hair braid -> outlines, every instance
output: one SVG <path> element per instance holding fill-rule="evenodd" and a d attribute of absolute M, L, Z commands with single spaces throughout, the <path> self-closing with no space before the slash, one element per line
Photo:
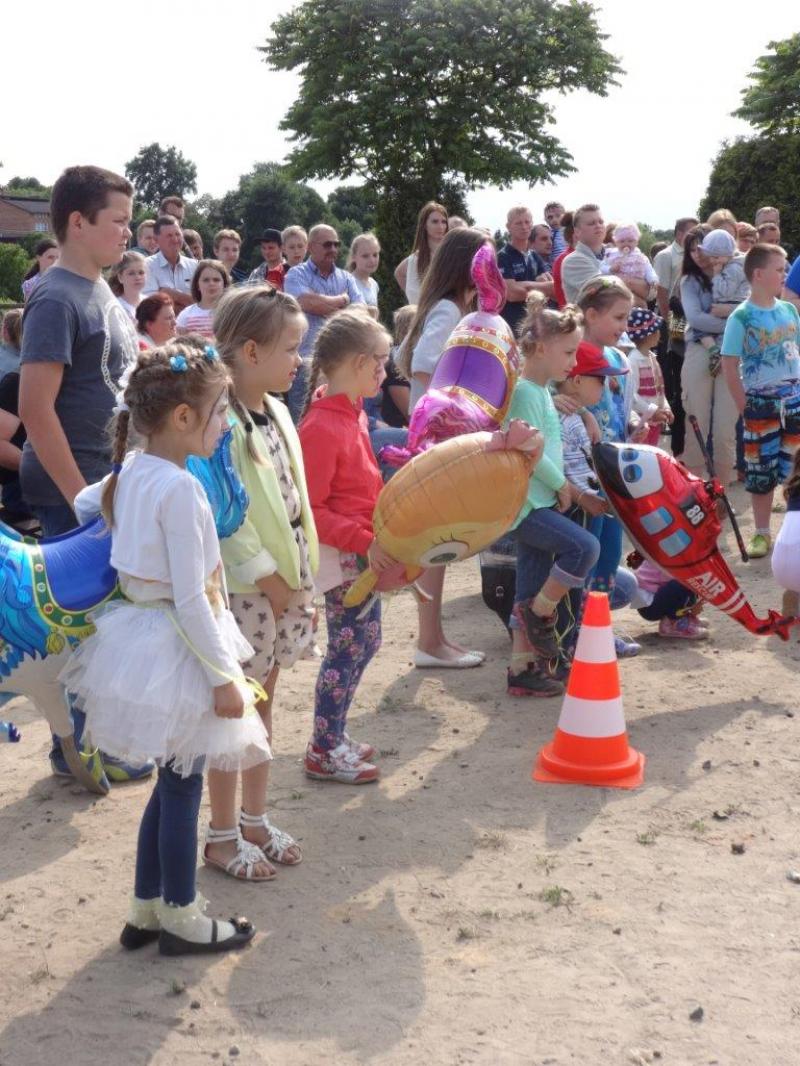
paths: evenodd
<path fill-rule="evenodd" d="M 130 424 L 130 413 L 126 410 L 121 410 L 115 417 L 112 455 L 113 469 L 103 489 L 101 499 L 101 509 L 109 530 L 113 524 L 113 502 L 119 475 L 119 471 L 127 450 Z"/>
<path fill-rule="evenodd" d="M 319 384 L 319 380 L 322 375 L 319 358 L 315 350 L 310 366 L 306 392 L 304 402 L 298 422 L 302 421 L 308 412 Z"/>
<path fill-rule="evenodd" d="M 249 412 L 243 403 L 236 394 L 234 387 L 230 387 L 228 396 L 230 405 L 233 409 L 242 424 L 245 431 L 247 452 L 250 459 L 258 465 L 264 465 L 264 461 L 258 451 L 253 440 L 254 425 Z"/>

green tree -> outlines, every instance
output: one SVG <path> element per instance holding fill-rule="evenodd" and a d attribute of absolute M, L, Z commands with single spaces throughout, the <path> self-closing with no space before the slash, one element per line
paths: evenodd
<path fill-rule="evenodd" d="M 732 113 L 767 134 L 800 132 L 800 31 L 786 40 L 769 42 L 768 47 L 773 52 L 758 58 L 750 75 L 751 84 L 741 91 L 742 104 Z"/>
<path fill-rule="evenodd" d="M 21 285 L 24 276 L 31 262 L 30 258 L 22 248 L 15 244 L 7 243 L 0 243 L 0 300 L 20 302 L 22 298 Z"/>
<path fill-rule="evenodd" d="M 707 191 L 698 208 L 699 217 L 704 220 L 714 209 L 728 207 L 738 219 L 752 221 L 758 207 L 768 204 L 779 208 L 781 215 L 782 244 L 790 250 L 800 250 L 800 185 L 797 177 L 800 172 L 800 132 L 737 139 L 732 142 L 724 142 L 712 166 Z"/>
<path fill-rule="evenodd" d="M 137 200 L 153 212 L 164 196 L 173 195 L 184 197 L 197 190 L 197 169 L 195 164 L 184 156 L 178 149 L 171 145 L 164 148 L 156 141 L 149 145 L 142 147 L 134 157 L 125 164 L 125 174 L 135 187 Z"/>
<path fill-rule="evenodd" d="M 374 228 L 378 204 L 378 200 L 373 189 L 367 186 L 340 186 L 330 193 L 327 199 L 328 208 L 337 219 L 349 219 L 357 223 L 360 228 L 359 232 L 365 232 L 370 231 Z"/>
<path fill-rule="evenodd" d="M 378 204 L 375 223 L 390 267 L 408 252 L 418 210 L 426 200 L 436 199 L 462 215 L 465 191 L 480 184 L 506 186 L 519 179 L 533 183 L 574 170 L 569 152 L 551 131 L 555 115 L 544 94 L 584 88 L 604 96 L 620 67 L 603 47 L 593 5 L 579 0 L 358 0 L 305 0 L 273 23 L 271 36 L 261 50 L 274 70 L 301 70 L 301 90 L 280 125 L 295 141 L 288 163 L 301 178 L 360 178 Z"/>

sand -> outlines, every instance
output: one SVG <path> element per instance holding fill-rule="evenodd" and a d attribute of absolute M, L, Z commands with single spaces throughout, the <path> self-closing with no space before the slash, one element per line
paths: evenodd
<path fill-rule="evenodd" d="M 315 665 L 304 661 L 278 685 L 274 820 L 302 840 L 306 860 L 270 884 L 245 886 L 201 867 L 198 883 L 218 914 L 246 913 L 261 930 L 250 949 L 236 955 L 163 960 L 152 947 L 126 954 L 117 944 L 131 882 L 136 826 L 151 786 L 132 783 L 99 800 L 48 774 L 48 729 L 21 699 L 2 711 L 23 729 L 22 743 L 0 749 L 0 880 L 1 1066 L 116 1064 L 420 1064 L 705 1064 L 781 1066 L 798 1062 L 800 934 L 797 925 L 800 889 L 786 874 L 800 865 L 796 674 L 799 646 L 755 637 L 711 609 L 712 637 L 707 645 L 667 643 L 632 611 L 614 617 L 645 646 L 639 658 L 620 664 L 630 741 L 647 755 L 645 784 L 637 791 L 537 785 L 529 777 L 535 753 L 554 733 L 561 701 L 512 700 L 505 695 L 505 634 L 481 601 L 475 560 L 454 567 L 447 580 L 446 627 L 455 637 L 489 653 L 485 667 L 465 672 L 422 672 L 409 665 L 416 609 L 407 595 L 386 609 L 384 649 L 366 676 L 351 718 L 351 733 L 381 748 L 382 782 L 361 788 L 310 782 L 302 773 L 301 756 L 308 733 Z M 767 561 L 733 565 L 758 612 L 780 604 Z"/>

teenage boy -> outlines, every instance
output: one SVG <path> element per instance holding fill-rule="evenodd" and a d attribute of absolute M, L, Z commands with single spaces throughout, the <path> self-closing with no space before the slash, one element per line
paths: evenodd
<path fill-rule="evenodd" d="M 751 286 L 750 298 L 736 307 L 727 320 L 721 347 L 723 369 L 730 392 L 744 420 L 745 487 L 750 494 L 756 529 L 748 550 L 752 558 L 766 557 L 771 547 L 770 518 L 775 487 L 789 475 L 795 453 L 800 443 L 800 315 L 792 303 L 779 299 L 784 282 L 785 254 L 778 245 L 758 243 L 748 252 L 744 261 L 744 272 Z"/>
<path fill-rule="evenodd" d="M 284 278 L 287 271 L 282 252 L 282 238 L 281 231 L 273 228 L 266 228 L 258 240 L 263 260 L 261 264 L 253 270 L 248 279 L 249 284 L 261 284 L 266 283 L 282 292 L 284 285 Z"/>
<path fill-rule="evenodd" d="M 236 265 L 239 261 L 241 249 L 241 238 L 237 231 L 230 229 L 221 229 L 214 235 L 213 242 L 214 257 L 224 264 L 234 284 L 241 284 L 249 278 L 249 272 Z"/>
<path fill-rule="evenodd" d="M 45 537 L 63 534 L 78 525 L 72 507 L 76 495 L 89 483 L 102 479 L 109 471 L 111 458 L 107 430 L 119 381 L 126 367 L 137 359 L 137 341 L 131 322 L 101 275 L 102 270 L 121 260 L 129 239 L 133 188 L 125 178 L 95 166 L 77 166 L 66 169 L 54 185 L 51 200 L 51 222 L 59 247 L 59 260 L 36 288 L 24 311 L 18 414 L 28 430 L 19 472 L 23 496 L 38 517 Z M 68 772 L 56 737 L 50 760 L 56 773 Z"/>

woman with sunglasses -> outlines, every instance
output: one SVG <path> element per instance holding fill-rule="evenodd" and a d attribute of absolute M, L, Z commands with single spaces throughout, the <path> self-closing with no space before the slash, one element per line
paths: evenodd
<path fill-rule="evenodd" d="M 341 244 L 335 229 L 327 224 L 317 224 L 309 233 L 308 259 L 289 270 L 284 280 L 284 292 L 296 298 L 308 321 L 308 330 L 299 349 L 303 362 L 287 395 L 287 401 L 293 421 L 297 424 L 305 399 L 307 374 L 317 333 L 328 318 L 351 304 L 363 304 L 364 300 L 352 274 L 342 269 L 337 265 Z"/>

